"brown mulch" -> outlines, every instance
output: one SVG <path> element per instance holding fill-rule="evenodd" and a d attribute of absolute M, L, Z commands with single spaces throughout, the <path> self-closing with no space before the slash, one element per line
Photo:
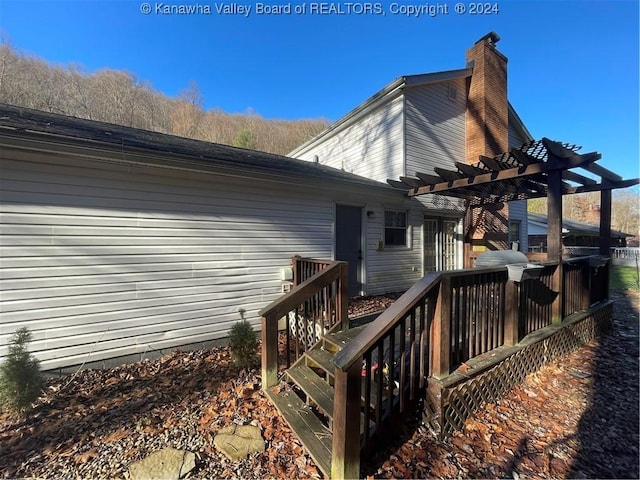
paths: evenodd
<path fill-rule="evenodd" d="M 46 391 L 30 416 L 22 421 L 0 414 L 0 477 L 79 478 L 128 478 L 128 464 L 166 445 L 197 452 L 197 467 L 191 478 L 317 478 L 320 474 L 310 457 L 259 389 L 259 370 L 240 370 L 233 365 L 225 347 L 193 352 L 173 352 L 159 360 L 142 362 L 109 370 L 86 370 L 76 375 L 48 381 Z M 439 444 L 421 425 L 408 422 L 403 436 L 376 457 L 362 463 L 363 476 L 394 478 L 639 478 L 639 365 L 638 320 L 640 300 L 637 292 L 614 293 L 614 327 L 610 334 L 565 357 L 557 358 L 497 402 L 489 405 L 449 440 Z M 266 451 L 235 463 L 230 462 L 213 447 L 213 437 L 220 428 L 234 422 L 260 425 L 266 442 Z M 393 298 L 367 297 L 352 305 L 352 314 L 382 309 Z"/>

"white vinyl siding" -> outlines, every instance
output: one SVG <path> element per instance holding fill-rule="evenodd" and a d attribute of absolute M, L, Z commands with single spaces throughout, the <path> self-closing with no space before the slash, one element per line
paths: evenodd
<path fill-rule="evenodd" d="M 394 292 L 407 290 L 421 277 L 422 265 L 422 226 L 423 210 L 414 204 L 414 208 L 408 209 L 407 219 L 408 223 L 408 245 L 403 247 L 389 247 L 377 248 L 378 243 L 384 241 L 384 211 L 390 209 L 380 205 L 374 207 L 370 205 L 366 207 L 374 212 L 374 218 L 367 221 L 367 294 L 379 294 L 387 292 Z M 406 211 L 399 204 L 396 210 Z"/>
<path fill-rule="evenodd" d="M 465 119 L 466 97 L 465 79 L 455 79 L 448 82 L 440 82 L 417 88 L 408 88 L 405 92 L 406 175 L 412 177 L 418 172 L 434 174 L 434 166 L 451 170 L 455 169 L 454 161 L 465 161 Z M 420 196 L 420 200 L 426 207 L 442 210 L 458 210 L 460 202 L 454 199 L 444 199 L 431 195 Z M 458 90 L 455 100 L 449 99 L 449 83 Z"/>
<path fill-rule="evenodd" d="M 296 156 L 301 159 L 313 162 L 317 155 L 319 163 L 385 183 L 388 178 L 396 179 L 403 174 L 403 138 L 402 133 L 403 125 L 402 114 L 403 102 L 400 95 L 355 123 L 340 129 L 331 136 L 317 145 Z"/>
<path fill-rule="evenodd" d="M 330 259 L 333 253 L 333 201 L 299 193 L 270 191 L 216 181 L 215 175 L 175 173 L 155 168 L 131 167 L 102 164 L 101 168 L 89 168 L 68 162 L 64 165 L 10 160 L 3 158 L 0 188 L 2 205 L 0 217 L 2 263 L 0 269 L 1 312 L 0 333 L 0 355 L 6 353 L 6 343 L 16 328 L 27 326 L 35 338 L 30 347 L 47 369 L 190 344 L 224 337 L 240 316 L 239 309 L 246 309 L 246 317 L 257 327 L 259 319 L 258 311 L 281 294 L 279 267 L 288 265 L 293 254 Z"/>
<path fill-rule="evenodd" d="M 406 114 L 406 175 L 415 176 L 416 171 L 433 174 L 436 166 L 448 169 L 454 168 L 454 161 L 465 161 L 465 79 L 459 79 L 448 82 L 440 82 L 418 88 L 409 88 L 405 90 Z M 457 89 L 457 95 L 455 101 L 450 100 L 448 94 L 448 83 L 454 84 Z"/>
<path fill-rule="evenodd" d="M 525 137 L 514 127 L 512 122 L 510 121 L 508 131 L 508 143 L 510 148 L 517 148 L 528 142 L 529 139 Z"/>

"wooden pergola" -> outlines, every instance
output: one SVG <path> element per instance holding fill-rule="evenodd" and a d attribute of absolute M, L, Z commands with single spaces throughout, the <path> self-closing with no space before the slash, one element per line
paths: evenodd
<path fill-rule="evenodd" d="M 387 180 L 391 186 L 405 190 L 409 197 L 431 194 L 448 196 L 463 199 L 467 210 L 482 208 L 497 210 L 506 202 L 544 197 L 548 197 L 548 260 L 562 261 L 562 195 L 601 191 L 600 240 L 600 255 L 608 255 L 611 229 L 611 193 L 613 189 L 625 188 L 640 183 L 638 178 L 625 180 L 615 173 L 597 164 L 602 155 L 596 152 L 578 154 L 581 147 L 562 143 L 543 138 L 523 145 L 491 158 L 480 155 L 479 161 L 472 165 L 462 162 L 455 161 L 456 171 L 435 167 L 433 175 L 417 171 L 414 177 L 402 177 L 398 180 Z M 573 170 L 582 169 L 600 178 L 596 180 Z M 465 251 L 470 248 L 469 238 L 465 234 Z"/>
<path fill-rule="evenodd" d="M 553 306 L 553 322 L 560 322 L 562 318 L 562 195 L 599 191 L 601 196 L 600 215 L 600 234 L 599 255 L 608 256 L 610 249 L 612 190 L 640 184 L 640 178 L 625 179 L 596 163 L 602 156 L 596 152 L 579 154 L 580 147 L 543 138 L 523 145 L 491 158 L 483 156 L 473 165 L 455 161 L 456 171 L 435 167 L 433 175 L 417 171 L 415 177 L 400 177 L 400 180 L 387 180 L 391 186 L 405 190 L 408 197 L 430 194 L 441 195 L 463 199 L 467 213 L 465 224 L 465 267 L 471 267 L 471 233 L 475 226 L 469 224 L 474 215 L 468 214 L 475 209 L 494 211 L 500 210 L 505 202 L 547 197 L 548 235 L 547 261 L 557 262 L 558 266 L 554 274 L 553 287 L 559 294 Z M 581 169 L 596 176 L 597 180 L 573 170 Z"/>

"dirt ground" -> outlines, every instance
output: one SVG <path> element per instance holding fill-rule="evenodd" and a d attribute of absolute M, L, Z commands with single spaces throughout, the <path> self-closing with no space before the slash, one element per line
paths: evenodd
<path fill-rule="evenodd" d="M 77 478 L 128 478 L 128 465 L 164 446 L 188 449 L 197 453 L 197 466 L 190 478 L 318 478 L 320 474 L 311 458 L 260 390 L 259 369 L 239 371 L 232 363 L 226 347 L 191 352 L 175 352 L 156 361 L 142 362 L 109 370 L 91 370 L 49 381 L 44 394 L 29 417 L 20 420 L 0 414 L 0 477 Z M 362 476 L 380 478 L 624 478 L 639 478 L 639 323 L 640 299 L 637 292 L 614 292 L 614 324 L 611 333 L 568 355 L 554 360 L 494 404 L 489 404 L 457 434 L 440 444 L 418 422 L 405 424 L 404 434 L 373 458 L 362 462 Z M 252 423 L 261 427 L 266 445 L 266 451 L 233 464 L 212 446 L 216 431 L 232 423 Z M 352 314 L 384 308 L 396 295 L 385 298 L 362 298 L 352 305 Z"/>

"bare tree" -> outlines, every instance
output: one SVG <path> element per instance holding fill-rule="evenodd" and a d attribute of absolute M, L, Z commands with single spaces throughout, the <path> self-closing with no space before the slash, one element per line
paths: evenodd
<path fill-rule="evenodd" d="M 285 154 L 323 130 L 329 125 L 324 119 L 295 121 L 263 118 L 250 108 L 243 114 L 230 114 L 218 109 L 204 111 L 204 95 L 194 80 L 177 98 L 170 98 L 155 90 L 149 82 L 142 82 L 132 73 L 107 68 L 94 73 L 87 72 L 81 65 L 70 64 L 65 67 L 51 64 L 43 60 L 20 53 L 12 44 L 8 36 L 0 34 L 0 102 L 84 118 L 146 129 L 230 145 L 235 143 L 247 147 L 274 153 Z"/>

